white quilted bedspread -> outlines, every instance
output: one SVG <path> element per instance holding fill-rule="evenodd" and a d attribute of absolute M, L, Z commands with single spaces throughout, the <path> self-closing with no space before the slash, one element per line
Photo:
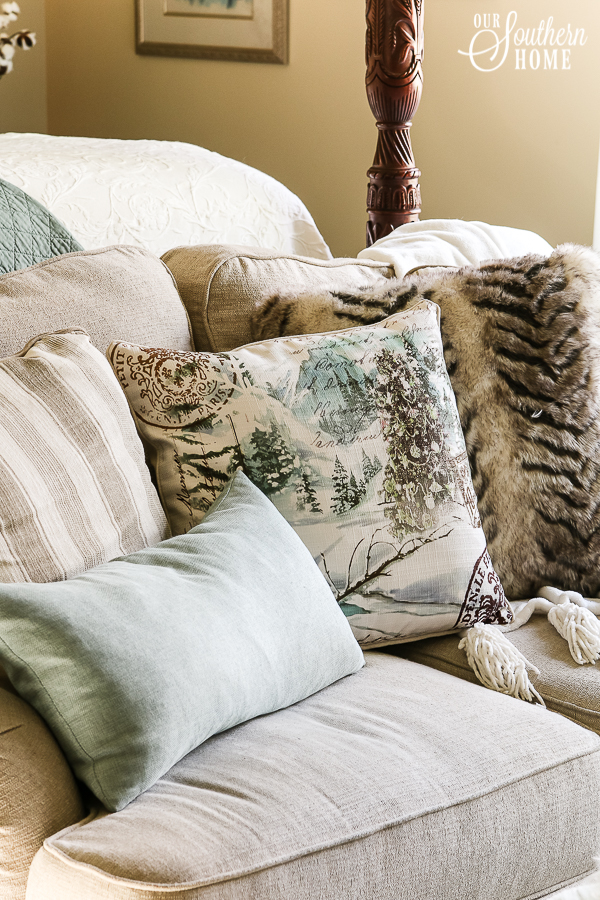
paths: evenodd
<path fill-rule="evenodd" d="M 305 205 L 277 180 L 244 164 L 188 143 L 147 140 L 139 141 L 8 133 L 0 135 L 0 177 L 23 189 L 49 209 L 87 249 L 122 243 L 144 247 L 158 255 L 178 245 L 229 243 L 261 247 L 324 260 L 332 256 Z"/>

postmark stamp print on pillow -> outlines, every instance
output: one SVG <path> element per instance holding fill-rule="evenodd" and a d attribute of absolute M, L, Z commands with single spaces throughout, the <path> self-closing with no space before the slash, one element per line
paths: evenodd
<path fill-rule="evenodd" d="M 263 341 L 226 353 L 185 353 L 141 348 L 124 342 L 112 343 L 107 355 L 126 394 L 157 474 L 159 491 L 174 533 L 183 533 L 198 523 L 238 466 L 273 502 L 307 545 L 363 646 L 377 646 L 450 631 L 477 622 L 508 622 L 512 615 L 486 550 L 454 398 L 443 359 L 437 306 L 424 301 L 376 325 L 329 333 Z"/>

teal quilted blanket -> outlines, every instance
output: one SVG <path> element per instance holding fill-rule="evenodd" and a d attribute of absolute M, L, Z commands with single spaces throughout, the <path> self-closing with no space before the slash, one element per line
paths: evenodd
<path fill-rule="evenodd" d="M 0 273 L 5 273 L 28 267 L 44 260 L 67 253 L 83 249 L 62 223 L 37 201 L 19 188 L 0 178 Z"/>

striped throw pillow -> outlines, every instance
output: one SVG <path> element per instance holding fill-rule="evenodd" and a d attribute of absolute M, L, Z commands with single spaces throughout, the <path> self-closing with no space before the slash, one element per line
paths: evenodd
<path fill-rule="evenodd" d="M 167 523 L 145 464 L 144 453 L 123 393 L 106 360 L 92 345 L 86 333 L 78 329 L 36 336 L 19 354 L 0 360 L 0 582 L 46 582 L 63 580 L 112 559 L 158 543 L 169 535 Z"/>

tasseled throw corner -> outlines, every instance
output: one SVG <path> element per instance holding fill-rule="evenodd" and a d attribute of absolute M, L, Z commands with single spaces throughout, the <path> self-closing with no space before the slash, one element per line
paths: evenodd
<path fill-rule="evenodd" d="M 595 615 L 586 608 L 570 602 L 556 604 L 548 613 L 548 619 L 560 635 L 567 640 L 572 657 L 578 664 L 583 665 L 587 663 L 595 664 L 596 660 L 600 658 L 600 623 Z"/>
<path fill-rule="evenodd" d="M 539 670 L 529 662 L 500 630 L 497 626 L 486 625 L 478 623 L 466 631 L 459 644 L 459 649 L 465 649 L 469 664 L 482 684 L 491 689 L 532 703 L 545 704 L 541 696 L 536 690 L 530 680 L 528 670 L 539 676 Z"/>
<path fill-rule="evenodd" d="M 553 587 L 547 586 L 540 589 L 540 596 L 519 607 L 513 625 L 502 630 L 513 630 L 517 621 L 524 624 L 533 612 L 546 612 L 548 620 L 562 637 L 567 640 L 572 658 L 580 665 L 593 664 L 600 658 L 600 622 L 597 617 L 600 612 L 600 601 L 583 598 L 577 591 L 562 591 Z"/>
<path fill-rule="evenodd" d="M 571 656 L 579 665 L 594 664 L 600 657 L 600 601 L 584 598 L 576 591 L 564 591 L 551 587 L 540 588 L 540 596 L 513 605 L 514 618 L 512 624 L 501 626 L 477 624 L 463 633 L 458 649 L 465 649 L 469 664 L 482 684 L 489 688 L 529 702 L 545 704 L 542 698 L 532 685 L 528 675 L 528 670 L 536 675 L 540 674 L 538 669 L 528 661 L 504 634 L 515 630 L 527 623 L 533 614 L 545 614 L 551 624 L 563 639 L 567 640 Z"/>

